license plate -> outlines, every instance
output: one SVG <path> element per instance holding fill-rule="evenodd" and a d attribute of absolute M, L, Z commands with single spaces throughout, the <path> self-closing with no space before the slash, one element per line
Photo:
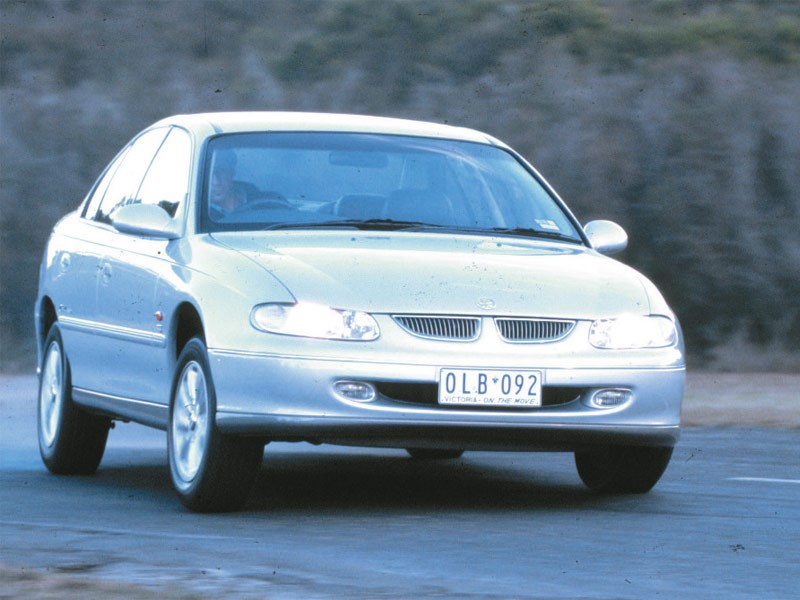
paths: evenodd
<path fill-rule="evenodd" d="M 491 370 L 471 369 L 465 370 L 441 369 L 438 396 L 438 401 L 440 405 L 535 407 L 542 406 L 542 371 L 534 370 Z"/>

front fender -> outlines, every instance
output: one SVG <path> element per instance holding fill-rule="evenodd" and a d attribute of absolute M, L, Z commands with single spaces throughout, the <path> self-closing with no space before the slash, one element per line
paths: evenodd
<path fill-rule="evenodd" d="M 160 310 L 174 318 L 179 307 L 187 301 L 196 308 L 203 324 L 206 342 L 209 348 L 232 349 L 256 349 L 257 342 L 262 339 L 250 324 L 250 313 L 256 304 L 267 302 L 293 302 L 294 298 L 282 283 L 263 267 L 243 254 L 216 242 L 209 236 L 201 235 L 171 244 L 168 252 L 173 260 L 171 269 L 162 275 L 158 293 Z"/>

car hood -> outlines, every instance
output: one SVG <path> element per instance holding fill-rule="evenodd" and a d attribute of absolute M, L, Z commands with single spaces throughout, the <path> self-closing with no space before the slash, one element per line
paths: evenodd
<path fill-rule="evenodd" d="M 581 318 L 591 319 L 625 313 L 649 313 L 650 302 L 642 276 L 632 269 L 582 246 L 520 239 L 441 234 L 341 232 L 294 232 L 235 233 L 212 234 L 216 241 L 258 263 L 283 284 L 296 299 L 342 308 L 381 313 L 478 314 Z"/>

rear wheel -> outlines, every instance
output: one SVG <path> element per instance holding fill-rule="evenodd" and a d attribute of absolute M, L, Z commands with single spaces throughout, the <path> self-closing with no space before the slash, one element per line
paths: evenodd
<path fill-rule="evenodd" d="M 88 413 L 73 403 L 70 369 L 58 326 L 55 322 L 49 331 L 45 342 L 40 375 L 37 423 L 40 452 L 43 462 L 51 472 L 58 474 L 90 474 L 96 471 L 104 453 L 110 426 L 110 419 Z"/>
<path fill-rule="evenodd" d="M 666 469 L 673 451 L 672 447 L 647 447 L 609 446 L 575 453 L 575 460 L 578 472 L 583 482 L 592 490 L 608 493 L 644 493 L 649 491 L 658 481 Z"/>
<path fill-rule="evenodd" d="M 264 444 L 261 440 L 223 435 L 215 426 L 216 404 L 215 389 L 211 378 L 205 344 L 200 338 L 193 338 L 186 344 L 179 358 L 173 383 L 168 433 L 168 450 L 172 482 L 182 503 L 191 510 L 199 512 L 222 512 L 236 510 L 245 502 L 261 464 Z"/>
<path fill-rule="evenodd" d="M 449 460 L 456 459 L 462 456 L 465 450 L 457 449 L 437 449 L 415 448 L 409 448 L 405 450 L 413 459 L 422 460 Z"/>

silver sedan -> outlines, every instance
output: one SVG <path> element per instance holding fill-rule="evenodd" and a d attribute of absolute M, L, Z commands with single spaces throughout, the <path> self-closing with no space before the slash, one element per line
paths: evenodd
<path fill-rule="evenodd" d="M 579 475 L 590 488 L 604 492 L 641 493 L 652 489 L 666 468 L 678 436 L 685 371 L 683 342 L 677 319 L 653 284 L 634 270 L 606 256 L 626 247 L 626 232 L 610 221 L 593 221 L 582 227 L 548 183 L 518 154 L 498 140 L 474 130 L 398 119 L 298 113 L 222 113 L 177 116 L 158 122 L 134 138 L 107 167 L 79 207 L 55 225 L 43 257 L 35 316 L 40 360 L 39 441 L 43 462 L 54 473 L 91 473 L 100 465 L 112 419 L 131 420 L 167 431 L 170 474 L 180 500 L 192 511 L 233 511 L 245 501 L 261 463 L 265 442 L 291 441 L 402 448 L 414 459 L 455 459 L 466 450 L 537 450 L 574 452 Z"/>

